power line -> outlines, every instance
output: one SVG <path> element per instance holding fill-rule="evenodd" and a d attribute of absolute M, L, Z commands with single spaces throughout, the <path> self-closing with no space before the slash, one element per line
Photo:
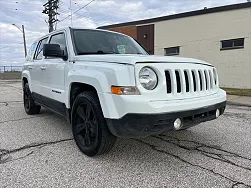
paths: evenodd
<path fill-rule="evenodd" d="M 110 23 L 110 22 L 106 20 L 105 22 L 104 19 L 111 18 L 108 16 L 103 16 L 102 18 L 103 20 L 101 20 L 97 19 L 92 16 L 91 17 L 91 13 L 88 7 L 86 7 L 87 13 L 88 15 L 85 16 L 84 13 L 82 13 L 78 12 L 75 16 L 76 19 L 85 17 L 89 17 L 89 19 L 87 19 L 92 21 L 99 26 L 106 25 Z M 75 2 L 74 4 L 78 7 L 81 7 Z M 116 13 L 116 15 L 122 15 L 124 14 Z"/>
<path fill-rule="evenodd" d="M 59 21 L 60 22 L 61 22 L 72 16 L 74 14 L 78 12 L 84 8 L 89 5 L 94 1 L 96 0 L 91 0 L 90 2 L 86 4 L 82 7 L 77 10 L 70 15 L 66 17 Z"/>
<path fill-rule="evenodd" d="M 11 1 L 5 1 L 4 4 L 32 4 L 28 2 Z M 41 5 L 41 3 L 32 2 L 33 5 Z"/>
<path fill-rule="evenodd" d="M 69 14 L 71 12 L 69 10 L 61 9 L 60 9 L 57 11 L 61 14 L 59 15 L 64 14 Z"/>
<path fill-rule="evenodd" d="M 77 13 L 75 18 L 78 18 L 76 19 L 86 17 L 87 17 L 87 16 L 91 18 L 88 19 L 94 22 L 94 23 L 100 26 L 105 25 L 107 25 L 108 22 L 106 21 L 102 21 L 97 19 L 92 16 L 91 15 L 91 13 L 88 7 L 86 7 L 86 8 L 88 15 L 86 16 L 82 13 L 79 12 Z M 101 17 L 104 19 L 109 18 L 108 16 L 103 16 L 105 17 Z"/>
<path fill-rule="evenodd" d="M 27 9 L 23 9 L 23 8 L 10 8 L 10 7 L 0 7 L 0 9 L 4 9 L 4 10 L 7 9 L 7 10 L 12 10 L 12 11 L 27 11 Z M 41 11 L 37 9 L 37 10 L 36 9 L 31 10 L 31 11 Z M 29 10 L 30 11 L 30 10 Z"/>

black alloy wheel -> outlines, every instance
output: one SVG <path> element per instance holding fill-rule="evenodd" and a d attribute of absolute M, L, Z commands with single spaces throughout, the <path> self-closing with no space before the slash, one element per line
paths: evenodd
<path fill-rule="evenodd" d="M 96 92 L 88 91 L 90 92 L 84 92 L 79 94 L 76 98 L 73 105 L 71 113 L 71 118 L 72 128 L 74 139 L 79 149 L 86 155 L 91 157 L 107 153 L 112 149 L 116 141 L 116 137 L 110 132 L 107 126 L 99 101 L 98 97 Z"/>
<path fill-rule="evenodd" d="M 77 138 L 83 145 L 84 146 L 88 148 L 93 146 L 97 140 L 98 131 L 98 127 L 95 114 L 90 104 L 86 102 L 82 102 L 77 108 L 74 117 L 76 121 L 76 132 Z"/>
<path fill-rule="evenodd" d="M 40 112 L 41 108 L 41 106 L 35 104 L 35 102 L 32 97 L 29 87 L 29 85 L 27 82 L 24 86 L 23 91 L 23 98 L 24 108 L 27 114 L 31 115 L 36 114 L 38 114 Z"/>

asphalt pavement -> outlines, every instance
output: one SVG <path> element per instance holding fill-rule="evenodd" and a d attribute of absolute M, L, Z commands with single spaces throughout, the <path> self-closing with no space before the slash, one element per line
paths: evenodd
<path fill-rule="evenodd" d="M 195 188 L 206 187 L 251 187 L 251 107 L 238 105 L 228 105 L 224 115 L 213 121 L 204 123 L 184 131 L 174 131 L 142 139 L 119 139 L 113 149 L 109 154 L 92 158 L 87 157 L 79 151 L 72 138 L 71 127 L 63 117 L 54 114 L 44 108 L 39 115 L 30 116 L 26 114 L 23 108 L 21 82 L 7 82 L 0 81 L 0 187 L 126 187 L 160 187 L 164 188 L 179 187 L 191 187 Z"/>

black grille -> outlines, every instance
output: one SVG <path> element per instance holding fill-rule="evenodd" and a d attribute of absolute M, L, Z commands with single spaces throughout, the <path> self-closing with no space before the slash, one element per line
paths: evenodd
<path fill-rule="evenodd" d="M 171 93 L 172 92 L 171 79 L 170 72 L 169 71 L 165 71 L 166 81 L 167 93 Z"/>
<path fill-rule="evenodd" d="M 181 93 L 181 84 L 180 75 L 178 71 L 175 71 L 176 78 L 177 84 L 177 93 Z"/>
<path fill-rule="evenodd" d="M 214 89 L 215 83 L 217 80 L 217 76 L 215 72 L 213 70 L 209 69 L 202 69 L 204 70 L 198 69 L 194 69 L 190 70 L 186 69 L 180 69 L 170 70 L 170 69 L 165 71 L 167 93 L 181 93 L 185 94 L 190 92 L 194 93 L 194 94 L 205 90 L 209 91 Z M 191 90 L 192 86 L 194 88 Z"/>

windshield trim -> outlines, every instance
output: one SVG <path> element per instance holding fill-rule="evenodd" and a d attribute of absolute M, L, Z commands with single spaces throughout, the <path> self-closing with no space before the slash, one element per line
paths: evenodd
<path fill-rule="evenodd" d="M 74 35 L 74 31 L 98 31 L 103 32 L 114 33 L 120 35 L 125 36 L 130 38 L 142 48 L 145 53 L 146 54 L 141 53 L 144 55 L 149 55 L 148 51 L 136 40 L 133 38 L 127 35 L 125 35 L 121 33 L 107 31 L 103 30 L 95 29 L 75 29 L 70 27 L 70 31 L 71 39 L 72 43 L 75 56 L 79 56 L 81 54 L 78 54 L 76 46 L 76 43 Z M 101 53 L 102 54 L 97 53 L 97 55 L 105 55 Z M 138 55 L 136 54 L 126 54 L 128 55 Z M 121 55 L 119 54 L 117 54 L 113 53 L 116 55 Z M 125 55 L 125 54 L 121 54 L 123 55 Z M 90 54 L 85 54 L 88 55 Z"/>

